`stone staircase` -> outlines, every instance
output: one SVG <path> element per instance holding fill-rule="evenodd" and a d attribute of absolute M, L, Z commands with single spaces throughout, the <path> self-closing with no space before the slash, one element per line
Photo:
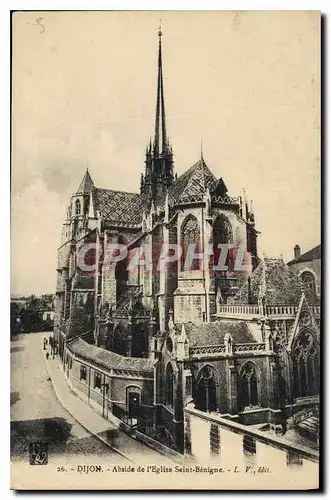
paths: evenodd
<path fill-rule="evenodd" d="M 294 415 L 294 423 L 299 435 L 308 439 L 318 444 L 319 438 L 319 408 L 317 407 L 303 409 Z"/>

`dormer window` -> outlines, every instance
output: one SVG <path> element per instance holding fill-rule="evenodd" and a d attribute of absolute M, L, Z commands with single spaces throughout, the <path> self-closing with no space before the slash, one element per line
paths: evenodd
<path fill-rule="evenodd" d="M 76 199 L 75 204 L 75 215 L 80 215 L 81 213 L 81 203 L 79 199 Z"/>

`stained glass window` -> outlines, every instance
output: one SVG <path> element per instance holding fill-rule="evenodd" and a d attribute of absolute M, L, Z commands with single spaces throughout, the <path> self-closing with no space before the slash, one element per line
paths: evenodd
<path fill-rule="evenodd" d="M 189 245 L 194 245 L 194 252 L 199 254 L 200 242 L 200 229 L 198 221 L 194 216 L 190 215 L 184 222 L 182 226 L 181 233 L 182 257 L 182 269 L 183 271 Z M 200 270 L 200 263 L 199 259 L 194 259 L 191 265 L 190 270 Z"/>

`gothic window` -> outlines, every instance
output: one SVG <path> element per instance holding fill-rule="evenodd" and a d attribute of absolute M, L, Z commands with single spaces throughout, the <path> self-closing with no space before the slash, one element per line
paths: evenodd
<path fill-rule="evenodd" d="M 79 199 L 76 199 L 75 204 L 75 215 L 79 215 L 81 212 L 81 204 Z"/>
<path fill-rule="evenodd" d="M 192 376 L 190 375 L 185 377 L 185 394 L 187 398 L 191 398 L 192 396 Z"/>
<path fill-rule="evenodd" d="M 80 380 L 85 380 L 86 382 L 87 375 L 87 371 L 85 366 L 83 365 L 81 365 L 80 368 Z"/>
<path fill-rule="evenodd" d="M 217 248 L 219 244 L 232 244 L 233 240 L 232 228 L 228 218 L 223 215 L 219 215 L 216 219 L 213 226 L 213 239 L 214 265 L 216 266 L 219 260 L 221 249 Z M 231 268 L 231 260 L 232 250 L 231 247 L 228 251 L 226 260 L 225 265 Z"/>
<path fill-rule="evenodd" d="M 306 330 L 300 333 L 296 341 L 292 352 L 294 385 L 294 391 L 295 397 L 302 397 L 318 393 L 319 389 L 319 372 L 318 351 L 314 337 Z"/>
<path fill-rule="evenodd" d="M 165 401 L 167 406 L 172 407 L 173 407 L 173 402 L 174 396 L 173 392 L 174 388 L 174 376 L 173 369 L 171 365 L 171 363 L 168 363 L 166 370 L 166 374 L 165 393 Z"/>
<path fill-rule="evenodd" d="M 316 284 L 314 275 L 310 272 L 309 271 L 305 271 L 300 275 L 302 282 L 303 280 L 304 286 L 306 291 L 311 291 L 315 293 L 316 293 Z"/>
<path fill-rule="evenodd" d="M 216 388 L 216 379 L 214 371 L 211 366 L 205 366 L 198 375 L 197 380 L 197 384 L 195 394 L 195 405 L 199 410 L 206 411 L 217 411 Z"/>
<path fill-rule="evenodd" d="M 112 349 L 115 353 L 126 356 L 126 334 L 124 326 L 120 324 L 118 324 L 114 329 L 113 335 L 112 338 Z"/>
<path fill-rule="evenodd" d="M 181 230 L 181 242 L 182 250 L 181 269 L 184 270 L 184 266 L 186 258 L 189 245 L 194 245 L 194 252 L 199 254 L 200 242 L 200 230 L 198 220 L 194 216 L 190 215 L 186 219 L 183 224 Z M 199 259 L 194 259 L 192 262 L 189 270 L 199 270 L 200 266 L 200 262 Z"/>
<path fill-rule="evenodd" d="M 251 362 L 246 362 L 243 366 L 240 373 L 239 388 L 239 395 L 240 405 L 243 410 L 247 407 L 257 406 L 259 404 L 258 391 L 258 386 L 256 368 L 255 364 Z"/>
<path fill-rule="evenodd" d="M 169 337 L 167 337 L 166 345 L 167 349 L 171 354 L 173 350 L 173 342 L 171 338 Z"/>

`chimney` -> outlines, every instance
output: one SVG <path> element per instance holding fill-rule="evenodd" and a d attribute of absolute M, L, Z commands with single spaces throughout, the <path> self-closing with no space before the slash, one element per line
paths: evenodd
<path fill-rule="evenodd" d="M 301 255 L 301 249 L 299 245 L 297 243 L 294 248 L 294 256 L 295 260 L 298 260 Z"/>

